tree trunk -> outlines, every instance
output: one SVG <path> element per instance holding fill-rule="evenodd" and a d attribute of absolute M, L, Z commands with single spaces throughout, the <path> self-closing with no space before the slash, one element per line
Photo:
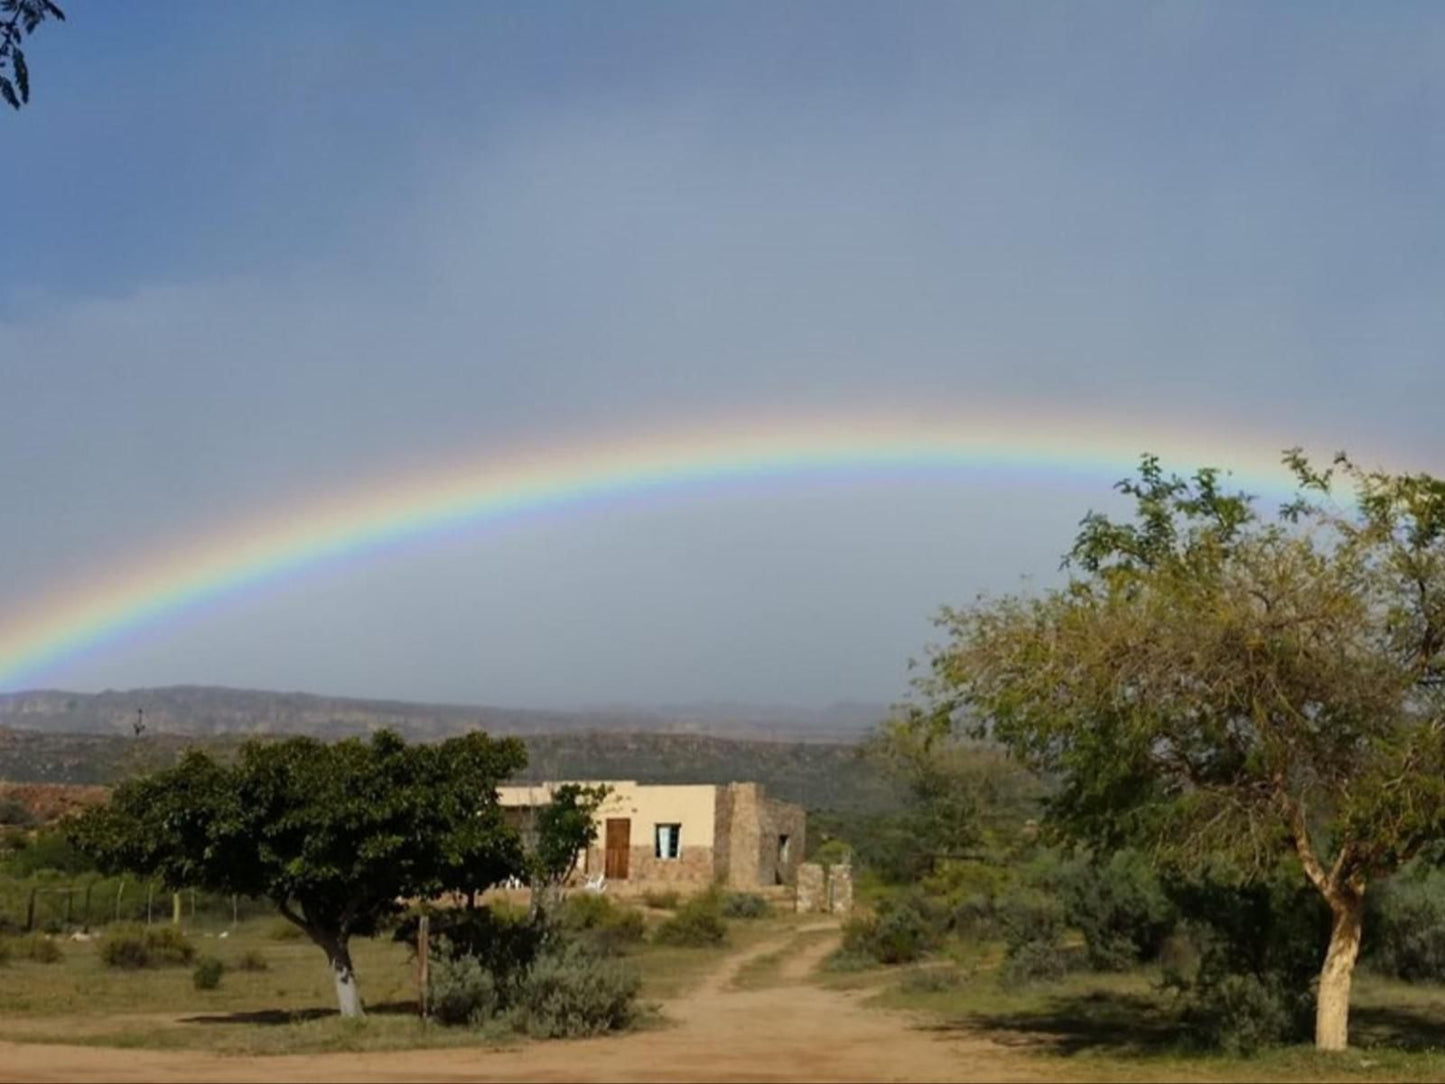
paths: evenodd
<path fill-rule="evenodd" d="M 339 1011 L 343 1018 L 364 1018 L 364 1012 L 349 951 L 348 939 L 338 935 L 312 933 L 313 939 L 325 951 L 331 970 L 336 991 Z"/>
<path fill-rule="evenodd" d="M 1319 979 L 1315 1039 L 1317 1049 L 1329 1051 L 1345 1051 L 1348 1045 L 1349 1007 L 1353 972 L 1359 952 L 1362 931 L 1363 893 L 1350 891 L 1328 900 L 1333 916 L 1331 938 Z"/>

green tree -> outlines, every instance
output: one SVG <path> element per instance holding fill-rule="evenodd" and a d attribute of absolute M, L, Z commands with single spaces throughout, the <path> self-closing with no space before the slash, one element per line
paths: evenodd
<path fill-rule="evenodd" d="M 107 805 L 88 811 L 70 827 L 73 840 L 107 870 L 160 878 L 171 888 L 186 886 L 269 899 L 284 917 L 299 927 L 327 955 L 342 1015 L 361 1016 L 362 1007 L 350 954 L 350 938 L 370 935 L 408 899 L 478 891 L 524 870 L 519 836 L 503 821 L 496 785 L 525 765 L 524 748 L 517 739 L 494 740 L 475 732 L 433 745 L 408 745 L 391 731 L 380 731 L 367 742 L 356 739 L 327 744 L 308 737 L 245 744 L 235 765 L 221 765 L 203 752 L 189 752 L 175 767 L 121 784 Z"/>
<path fill-rule="evenodd" d="M 610 791 L 605 785 L 590 786 L 567 782 L 554 788 L 549 802 L 530 811 L 523 833 L 533 918 L 550 911 L 558 901 L 562 887 L 574 871 L 580 853 L 593 844 L 597 837 L 596 812 Z"/>
<path fill-rule="evenodd" d="M 1445 828 L 1445 484 L 1429 476 L 1366 472 L 1339 455 L 1329 470 L 1315 470 L 1296 449 L 1285 456 L 1300 482 L 1299 496 L 1276 517 L 1261 518 L 1251 497 L 1221 490 L 1219 473 L 1203 469 L 1188 480 L 1165 475 L 1155 458 L 1145 457 L 1139 477 L 1119 485 L 1135 502 L 1135 515 L 1124 522 L 1090 513 L 1069 556 L 1070 577 L 1064 588 L 944 610 L 939 621 L 948 634 L 921 680 L 910 724 L 923 732 L 969 731 L 1001 742 L 1057 785 L 1046 801 L 1048 824 L 1061 834 L 1105 848 L 1139 841 L 1168 863 L 1197 866 L 1213 856 L 1264 876 L 1287 861 L 1323 898 L 1332 913 L 1331 937 L 1318 978 L 1316 1046 L 1341 1050 L 1347 1045 L 1350 985 L 1360 944 L 1366 886 L 1409 860 Z M 1340 508 L 1330 494 L 1341 480 L 1355 489 L 1354 507 Z"/>
<path fill-rule="evenodd" d="M 50 0 L 0 0 L 0 97 L 16 110 L 29 101 L 30 89 L 28 65 L 20 43 L 48 18 L 64 21 L 65 16 L 62 10 Z"/>

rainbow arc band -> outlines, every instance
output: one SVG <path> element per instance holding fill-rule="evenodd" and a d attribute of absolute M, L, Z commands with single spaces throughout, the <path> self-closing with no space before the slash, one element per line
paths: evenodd
<path fill-rule="evenodd" d="M 1145 449 L 1182 473 L 1206 465 L 1228 470 L 1232 484 L 1262 496 L 1289 492 L 1289 478 L 1279 463 L 1279 448 L 1235 435 L 1191 436 L 1183 429 L 1009 411 L 974 411 L 950 416 L 903 414 L 744 422 L 622 435 L 492 454 L 438 471 L 385 479 L 319 502 L 285 507 L 258 521 L 235 524 L 134 564 L 120 563 L 0 616 L 0 688 L 17 688 L 32 675 L 123 636 L 174 618 L 200 605 L 334 561 L 391 549 L 428 536 L 552 510 L 648 498 L 724 482 L 827 476 L 843 479 L 883 471 L 1079 475 L 1111 482 L 1132 472 Z"/>

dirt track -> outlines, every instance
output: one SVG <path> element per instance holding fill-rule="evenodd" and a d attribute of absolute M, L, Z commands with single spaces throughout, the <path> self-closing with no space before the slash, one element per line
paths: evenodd
<path fill-rule="evenodd" d="M 984 1040 L 925 1030 L 907 1015 L 863 1008 L 860 994 L 828 990 L 805 983 L 806 975 L 833 946 L 830 941 L 812 941 L 786 960 L 777 984 L 758 990 L 733 989 L 732 979 L 750 959 L 778 951 L 788 940 L 779 938 L 733 957 L 690 995 L 664 1006 L 673 1026 L 602 1039 L 527 1044 L 508 1050 L 447 1049 L 251 1058 L 192 1052 L 125 1050 L 94 1047 L 0 1043 L 0 1081 L 672 1081 L 848 1081 L 1045 1080 L 1036 1066 Z"/>

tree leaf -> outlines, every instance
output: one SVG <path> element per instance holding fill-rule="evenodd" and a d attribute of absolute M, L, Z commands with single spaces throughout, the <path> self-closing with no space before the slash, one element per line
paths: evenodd
<path fill-rule="evenodd" d="M 18 110 L 21 104 L 16 95 L 15 90 L 10 80 L 0 75 L 0 96 L 14 108 Z"/>
<path fill-rule="evenodd" d="M 12 64 L 21 102 L 28 103 L 30 94 L 29 87 L 28 67 L 22 51 L 18 46 L 12 50 Z"/>

